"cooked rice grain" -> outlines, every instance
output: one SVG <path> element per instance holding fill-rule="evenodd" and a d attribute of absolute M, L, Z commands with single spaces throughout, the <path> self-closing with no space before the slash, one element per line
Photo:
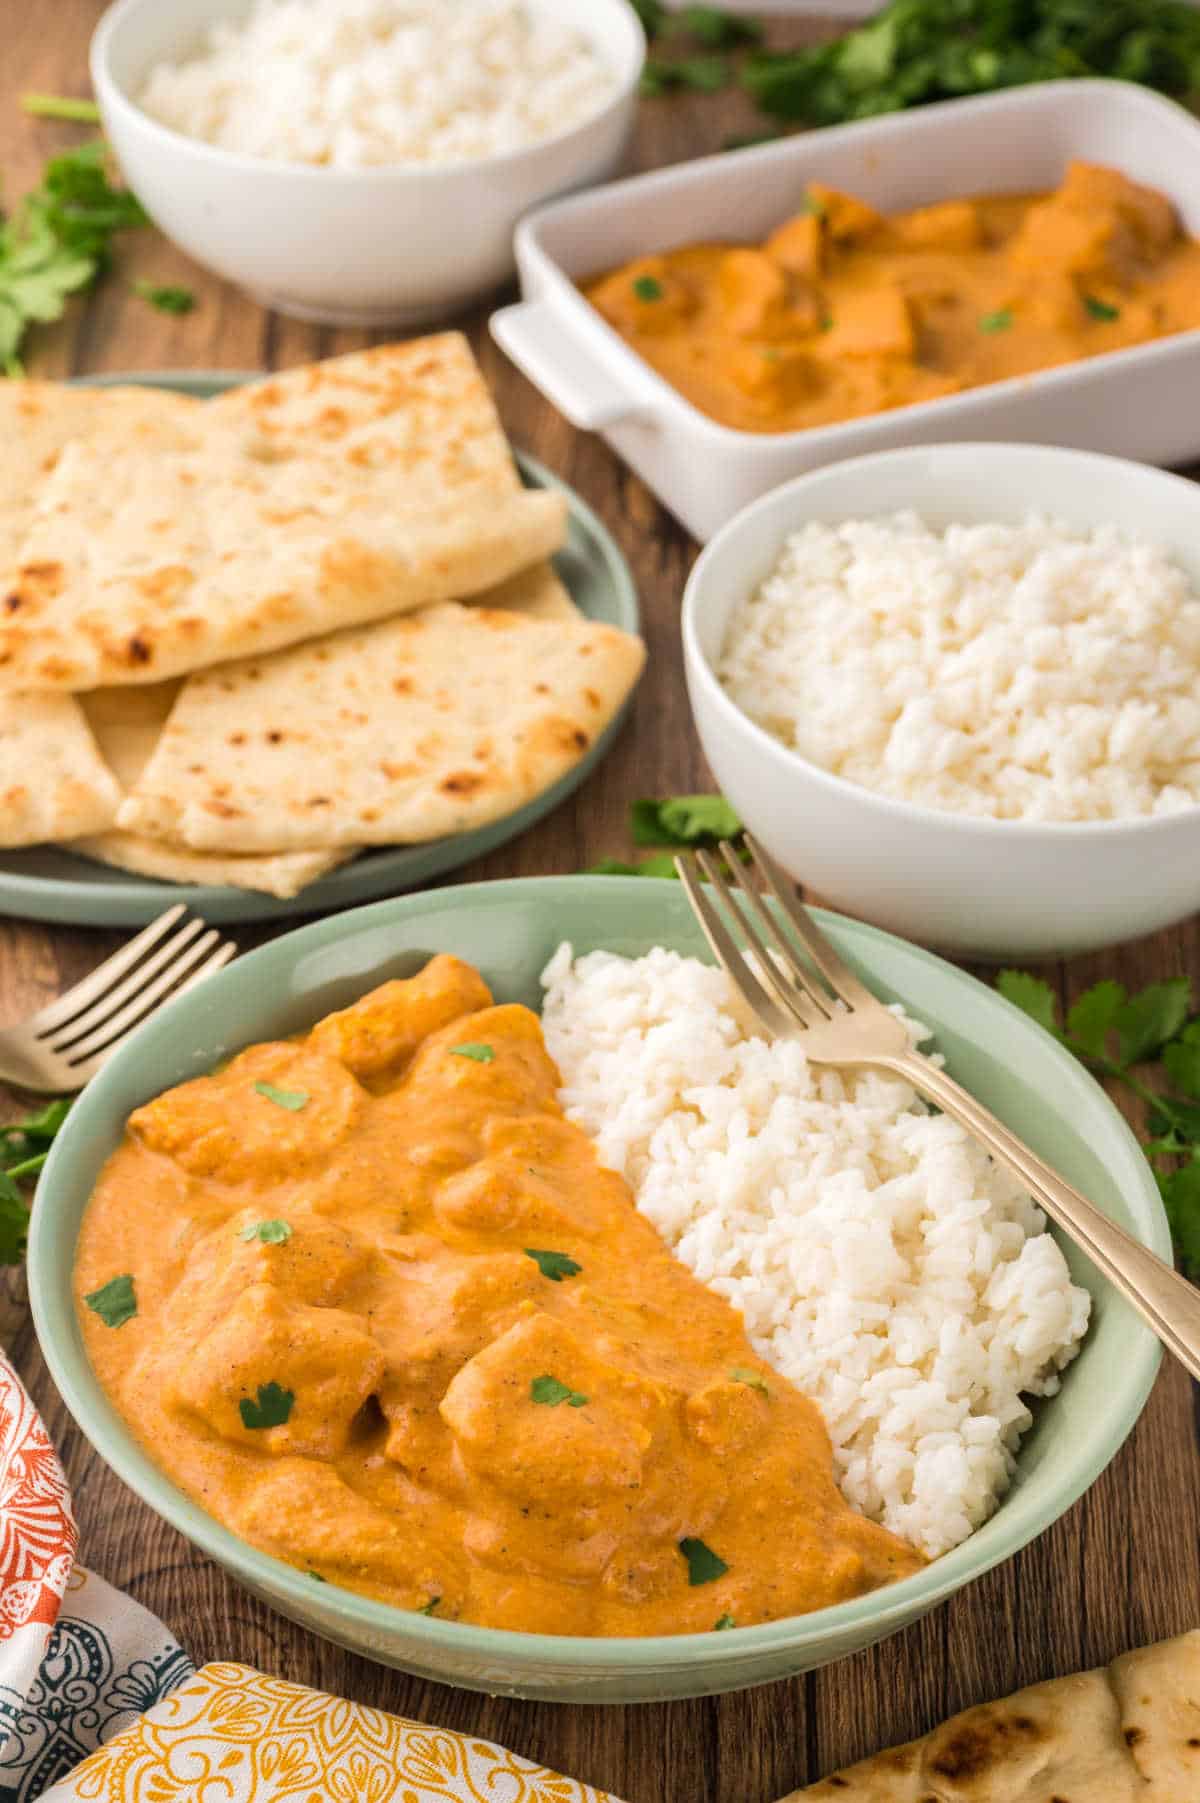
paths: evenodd
<path fill-rule="evenodd" d="M 838 1478 L 849 1501 L 933 1558 L 960 1542 L 987 1518 L 1010 1481 L 1018 1441 L 1032 1420 L 1025 1397 L 1052 1395 L 1086 1328 L 1091 1299 L 1071 1282 L 1065 1261 L 1033 1202 L 948 1117 L 928 1112 L 908 1085 L 877 1073 L 810 1068 L 798 1042 L 769 1043 L 748 1029 L 722 972 L 660 948 L 634 961 L 601 951 L 575 961 L 564 944 L 546 968 L 543 1022 L 547 1043 L 562 1072 L 561 1100 L 569 1116 L 593 1136 L 604 1161 L 628 1178 L 642 1210 L 685 1264 L 739 1309 L 756 1350 L 820 1404 L 831 1435 Z M 914 1044 L 929 1034 L 910 1022 Z"/>

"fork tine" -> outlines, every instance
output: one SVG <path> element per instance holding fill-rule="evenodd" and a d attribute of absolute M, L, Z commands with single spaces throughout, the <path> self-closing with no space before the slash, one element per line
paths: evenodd
<path fill-rule="evenodd" d="M 792 1016 L 779 1007 L 751 970 L 737 945 L 712 906 L 702 892 L 702 886 L 693 873 L 691 858 L 680 855 L 675 858 L 676 869 L 700 926 L 717 960 L 752 1011 L 771 1034 L 781 1036 L 792 1034 L 796 1024 Z"/>
<path fill-rule="evenodd" d="M 111 1016 L 87 1038 L 70 1047 L 64 1054 L 70 1064 L 108 1046 L 117 1038 L 139 1023 L 161 998 L 178 984 L 218 943 L 219 935 L 215 929 L 211 929 L 200 939 L 195 941 L 170 965 L 164 970 L 115 1015 Z"/>
<path fill-rule="evenodd" d="M 765 903 L 761 893 L 752 882 L 733 845 L 724 840 L 719 848 L 741 891 L 759 924 L 771 938 L 784 961 L 782 968 L 772 959 L 773 972 L 810 1005 L 815 1008 L 819 1019 L 831 1019 L 835 1010 L 834 1000 L 823 986 L 811 976 L 797 958 L 796 950 Z"/>
<path fill-rule="evenodd" d="M 878 1006 L 878 1002 L 837 954 L 829 940 L 816 927 L 807 911 L 789 887 L 782 873 L 748 831 L 743 837 L 755 865 L 773 896 L 788 918 L 816 966 L 838 997 L 848 1006 Z"/>
<path fill-rule="evenodd" d="M 52 1050 L 58 1053 L 67 1053 L 77 1043 L 93 1033 L 128 1000 L 144 990 L 149 980 L 184 951 L 206 929 L 203 919 L 192 918 L 112 989 L 103 994 L 96 1002 L 58 1029 L 38 1036 L 44 1037 Z"/>
<path fill-rule="evenodd" d="M 829 1017 L 813 1005 L 809 998 L 781 972 L 771 951 L 741 909 L 719 865 L 705 850 L 695 853 L 697 863 L 732 919 L 741 927 L 756 961 L 754 973 L 761 987 L 768 991 L 790 1019 L 790 1031 L 797 1026 L 810 1027 L 820 1024 Z M 794 952 L 789 948 L 788 956 L 794 961 Z"/>
<path fill-rule="evenodd" d="M 85 978 L 39 1012 L 28 1024 L 37 1033 L 49 1031 L 70 1020 L 102 994 L 111 982 L 120 977 L 147 951 L 187 913 L 186 904 L 179 903 L 168 909 L 132 940 L 103 962 Z"/>
<path fill-rule="evenodd" d="M 137 1021 L 129 1026 L 116 1038 L 80 1063 L 71 1066 L 72 1082 L 84 1086 L 145 1021 Z M 226 940 L 211 957 L 181 983 L 175 995 L 180 996 L 188 992 L 206 977 L 223 967 L 237 955 L 237 946 Z"/>

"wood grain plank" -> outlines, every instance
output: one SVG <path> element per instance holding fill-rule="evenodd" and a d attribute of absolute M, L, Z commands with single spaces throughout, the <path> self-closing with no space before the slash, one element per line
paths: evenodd
<path fill-rule="evenodd" d="M 27 1320 L 11 1348 L 63 1452 L 80 1522 L 84 1558 L 164 1618 L 198 1659 L 234 1658 L 416 1718 L 491 1737 L 636 1803 L 764 1803 L 838 1765 L 923 1731 L 951 1711 L 1050 1674 L 1067 1671 L 1200 1621 L 1200 1410 L 1194 1388 L 1178 1369 L 1164 1370 L 1132 1438 L 1084 1498 L 1032 1546 L 899 1636 L 825 1671 L 749 1693 L 666 1706 L 569 1708 L 490 1699 L 425 1683 L 371 1664 L 300 1631 L 241 1590 L 126 1491 L 90 1449 L 53 1390 Z M 483 307 L 464 320 L 512 438 L 572 482 L 605 521 L 630 561 L 641 595 L 651 662 L 627 727 L 611 756 L 576 795 L 518 842 L 456 874 L 452 881 L 578 870 L 603 855 L 627 852 L 626 810 L 631 797 L 712 786 L 690 723 L 683 683 L 677 609 L 696 546 L 601 442 L 571 430 L 491 344 Z M 278 368 L 357 348 L 371 337 L 269 316 L 149 232 L 129 236 L 105 285 L 57 328 L 37 333 L 29 364 L 39 374 L 162 368 Z M 101 0 L 56 0 L 51 31 L 42 7 L 7 8 L 0 74 L 0 163 L 10 197 L 36 180 L 46 154 L 85 135 L 72 127 L 31 123 L 16 108 L 22 90 L 86 93 L 86 46 Z M 115 943 L 115 935 L 0 922 L 0 1021 L 17 1019 L 76 978 Z M 655 101 L 642 106 L 630 167 L 647 168 L 706 153 L 759 123 L 737 93 Z M 1132 947 L 1045 971 L 1065 1001 L 1103 973 L 1135 985 L 1170 974 L 1200 975 L 1200 930 L 1195 922 Z M 129 290 L 139 276 L 193 287 L 198 306 L 180 319 L 156 313 Z M 271 936 L 258 928 L 238 935 L 247 946 Z M 14 1113 L 19 1100 L 0 1096 L 0 1111 Z M 775 27 L 785 38 L 819 28 Z"/>

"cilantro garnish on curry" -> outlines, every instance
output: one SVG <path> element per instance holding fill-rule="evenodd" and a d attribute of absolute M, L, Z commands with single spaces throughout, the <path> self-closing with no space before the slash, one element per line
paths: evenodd
<path fill-rule="evenodd" d="M 75 1279 L 82 1328 L 98 1378 L 144 1448 L 178 1485 L 234 1532 L 313 1578 L 442 1618 L 531 1631 L 604 1635 L 711 1632 L 716 1625 L 752 1625 L 855 1597 L 922 1567 L 921 1555 L 850 1508 L 834 1482 L 830 1442 L 816 1406 L 756 1361 L 737 1313 L 675 1259 L 556 1099 L 560 1080 L 533 1012 L 495 1004 L 477 971 L 439 955 L 414 979 L 389 983 L 294 1041 L 252 1046 L 215 1073 L 175 1088 L 133 1113 L 125 1140 L 105 1167 L 82 1224 Z M 138 1296 L 118 1335 L 96 1304 L 117 1271 Z"/>

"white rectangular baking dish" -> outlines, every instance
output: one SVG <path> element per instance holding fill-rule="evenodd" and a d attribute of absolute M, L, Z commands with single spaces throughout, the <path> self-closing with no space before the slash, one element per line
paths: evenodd
<path fill-rule="evenodd" d="M 601 435 L 702 541 L 751 500 L 811 467 L 875 449 L 956 439 L 1033 441 L 1108 452 L 1163 465 L 1200 457 L 1200 331 L 838 425 L 764 436 L 731 429 L 704 416 L 646 364 L 582 297 L 576 281 L 643 254 L 702 239 L 758 240 L 796 209 L 809 178 L 854 192 L 884 210 L 904 209 L 964 194 L 1045 189 L 1059 182 L 1071 157 L 1111 164 L 1172 196 L 1187 230 L 1200 237 L 1200 122 L 1174 103 L 1129 83 L 1084 80 L 1043 84 L 792 137 L 781 143 L 675 166 L 551 203 L 529 215 L 518 227 L 515 246 L 524 300 L 495 314 L 491 331 L 512 359 L 575 426 Z"/>

